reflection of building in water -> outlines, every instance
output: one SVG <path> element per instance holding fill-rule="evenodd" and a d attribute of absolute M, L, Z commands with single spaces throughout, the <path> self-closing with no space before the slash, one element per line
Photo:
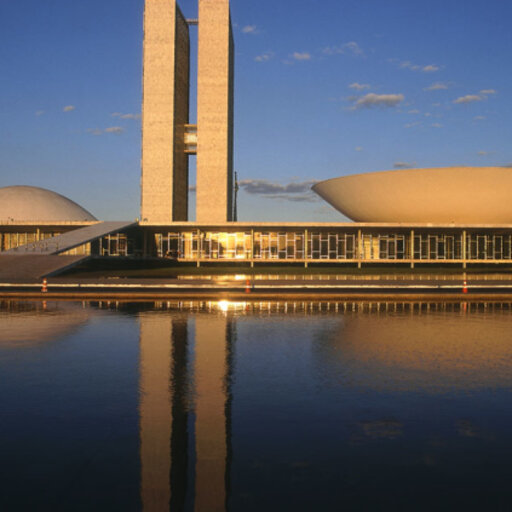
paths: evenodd
<path fill-rule="evenodd" d="M 68 302 L 22 302 L 5 300 L 0 302 L 0 347 L 10 347 L 33 346 L 39 344 L 54 341 L 75 331 L 87 323 L 91 314 L 90 309 L 83 308 L 80 304 Z"/>
<path fill-rule="evenodd" d="M 196 316 L 187 321 L 183 318 L 160 314 L 149 313 L 140 316 L 140 384 L 141 494 L 144 511 L 182 510 L 193 494 L 195 511 L 224 511 L 228 497 L 230 438 L 229 416 L 230 412 L 229 383 L 231 344 L 231 324 L 226 316 L 209 317 Z M 193 395 L 195 404 L 195 416 L 190 416 L 189 403 Z M 190 418 L 195 418 L 193 432 L 189 432 Z M 195 341 L 191 336 L 195 322 Z M 190 471 L 195 456 L 195 467 Z M 190 481 L 192 474 L 195 481 Z"/>
<path fill-rule="evenodd" d="M 317 346 L 317 355 L 337 368 L 335 374 L 340 378 L 347 377 L 347 385 L 369 387 L 385 391 L 417 391 L 437 393 L 449 389 L 472 390 L 484 388 L 498 388 L 512 385 L 510 370 L 512 362 L 512 345 L 510 341 L 510 306 L 483 304 L 478 307 L 461 304 L 452 305 L 451 311 L 442 311 L 440 305 L 425 305 L 421 308 L 400 307 L 397 312 L 380 310 L 363 309 L 363 304 L 359 304 L 355 311 L 342 315 L 338 332 L 326 333 L 325 343 Z"/>

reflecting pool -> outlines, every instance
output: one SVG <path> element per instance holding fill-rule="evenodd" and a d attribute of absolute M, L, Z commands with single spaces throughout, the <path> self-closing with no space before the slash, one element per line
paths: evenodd
<path fill-rule="evenodd" d="M 512 303 L 280 302 L 32 302 L 0 301 L 0 491 L 0 510 L 285 511 L 392 510 L 510 510 L 510 472 L 512 445 Z"/>

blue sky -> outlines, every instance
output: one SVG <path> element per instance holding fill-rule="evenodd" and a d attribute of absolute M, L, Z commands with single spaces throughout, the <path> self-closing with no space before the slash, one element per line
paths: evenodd
<path fill-rule="evenodd" d="M 235 166 L 241 181 L 239 220 L 342 221 L 342 217 L 308 191 L 312 182 L 348 174 L 407 167 L 434 167 L 456 165 L 511 165 L 510 122 L 512 116 L 511 85 L 512 36 L 508 25 L 512 15 L 512 2 L 501 0 L 389 0 L 231 0 L 236 49 L 235 88 Z M 3 71 L 0 83 L 0 186 L 27 184 L 48 188 L 68 196 L 102 219 L 130 219 L 139 217 L 141 68 L 143 0 L 19 0 L 0 3 L 0 53 Z M 197 0 L 181 0 L 180 5 L 186 17 L 197 17 Z M 195 180 L 192 161 L 191 182 Z"/>

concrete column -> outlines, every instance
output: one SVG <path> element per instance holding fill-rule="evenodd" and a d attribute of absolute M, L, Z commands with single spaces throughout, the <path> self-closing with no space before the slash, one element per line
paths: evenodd
<path fill-rule="evenodd" d="M 361 229 L 358 229 L 357 236 L 357 255 L 358 265 L 357 263 L 359 270 L 361 267 L 361 260 L 364 256 L 364 250 L 362 238 L 362 234 Z"/>
<path fill-rule="evenodd" d="M 251 268 L 254 268 L 254 229 L 251 229 Z"/>
<path fill-rule="evenodd" d="M 463 266 L 464 270 L 467 266 L 466 259 L 467 261 L 467 251 L 466 244 L 467 246 L 466 234 L 466 230 L 463 230 L 462 235 L 462 252 Z"/>
<path fill-rule="evenodd" d="M 414 264 L 414 249 L 415 251 L 414 242 L 414 230 L 411 230 L 410 235 L 410 259 L 413 260 L 412 262 L 411 260 L 411 268 L 414 268 L 415 262 Z"/>
<path fill-rule="evenodd" d="M 304 254 L 305 264 L 305 268 L 308 268 L 308 231 L 309 230 L 305 229 L 304 234 Z"/>

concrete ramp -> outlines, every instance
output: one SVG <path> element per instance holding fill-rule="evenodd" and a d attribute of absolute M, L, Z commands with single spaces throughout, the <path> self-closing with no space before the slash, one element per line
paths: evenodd
<path fill-rule="evenodd" d="M 89 255 L 65 256 L 60 254 L 110 234 L 115 233 L 134 225 L 134 222 L 122 221 L 118 222 L 102 222 L 82 228 L 51 238 L 32 243 L 0 253 L 0 281 L 13 283 L 34 281 L 63 271 L 89 258 Z"/>
<path fill-rule="evenodd" d="M 15 255 L 4 253 L 0 253 L 0 282 L 7 282 L 11 283 L 22 282 L 31 282 L 53 274 L 61 272 L 91 257 L 87 255 L 74 256 L 42 255 Z"/>
<path fill-rule="evenodd" d="M 32 243 L 6 251 L 2 254 L 9 255 L 36 255 L 43 256 L 56 255 L 67 251 L 93 241 L 104 236 L 115 233 L 132 226 L 137 223 L 131 221 L 115 221 L 111 222 L 100 222 L 96 224 L 82 228 L 76 229 L 58 236 Z"/>

